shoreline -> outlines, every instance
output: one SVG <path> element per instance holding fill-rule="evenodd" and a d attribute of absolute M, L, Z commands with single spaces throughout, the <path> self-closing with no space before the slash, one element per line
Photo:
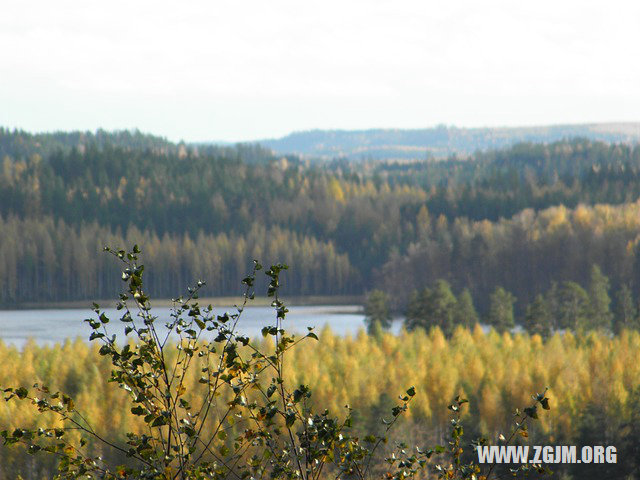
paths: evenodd
<path fill-rule="evenodd" d="M 94 301 L 103 308 L 110 308 L 115 306 L 117 300 L 113 298 L 100 300 L 82 300 L 51 302 L 26 302 L 14 304 L 0 305 L 0 311 L 23 310 L 70 309 L 91 309 Z M 311 295 L 307 296 L 283 297 L 284 303 L 289 306 L 316 306 L 339 305 L 363 305 L 364 296 L 360 295 L 344 296 L 326 296 Z M 221 297 L 203 297 L 198 299 L 199 305 L 212 305 L 216 307 L 229 307 L 241 304 L 244 299 L 239 296 L 225 296 Z M 269 306 L 273 298 L 263 296 L 256 296 L 254 300 L 249 300 L 246 306 Z M 171 299 L 156 299 L 151 302 L 152 306 L 164 308 L 173 306 Z"/>

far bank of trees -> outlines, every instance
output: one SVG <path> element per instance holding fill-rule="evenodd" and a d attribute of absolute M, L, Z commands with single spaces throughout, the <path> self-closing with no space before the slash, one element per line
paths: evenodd
<path fill-rule="evenodd" d="M 255 257 L 292 263 L 283 292 L 296 295 L 362 294 L 375 288 L 389 294 L 393 311 L 406 311 L 412 293 L 445 279 L 457 293 L 467 289 L 479 315 L 487 316 L 497 286 L 514 296 L 515 318 L 524 318 L 528 304 L 558 283 L 573 282 L 584 287 L 589 283 L 591 266 L 596 263 L 610 280 L 613 296 L 625 287 L 634 299 L 640 292 L 640 147 L 606 144 L 577 139 L 544 145 L 522 144 L 502 151 L 479 153 L 467 160 L 451 159 L 398 163 L 309 162 L 295 157 L 278 158 L 255 144 L 227 148 L 178 144 L 137 132 L 34 134 L 0 128 L 0 296 L 0 304 L 110 297 L 113 293 L 106 265 L 90 272 L 86 262 L 51 260 L 69 258 L 73 249 L 86 258 L 93 257 L 105 243 L 122 246 L 137 240 L 161 273 L 151 286 L 154 296 L 165 296 L 184 287 L 190 279 L 201 277 L 208 281 L 207 295 L 229 295 L 236 292 L 237 283 Z M 210 256 L 196 262 L 189 253 L 192 243 L 201 246 Z"/>
<path fill-rule="evenodd" d="M 592 266 L 597 264 L 609 280 L 612 291 L 617 292 L 626 286 L 636 298 L 640 289 L 640 203 L 631 203 L 619 206 L 603 205 L 590 206 L 581 205 L 574 209 L 559 206 L 540 211 L 526 210 L 510 219 L 503 219 L 497 222 L 473 221 L 462 218 L 449 222 L 443 217 L 434 218 L 425 210 L 418 220 L 419 233 L 417 241 L 409 246 L 405 254 L 396 254 L 381 268 L 376 284 L 377 288 L 387 292 L 397 303 L 397 308 L 402 310 L 408 302 L 411 291 L 433 285 L 439 278 L 448 281 L 454 290 L 469 289 L 478 310 L 484 314 L 490 309 L 489 300 L 496 287 L 502 286 L 517 298 L 515 309 L 520 315 L 534 298 L 550 289 L 556 283 L 573 282 L 584 287 L 591 282 Z"/>
<path fill-rule="evenodd" d="M 245 235 L 233 234 L 163 235 L 131 228 L 124 233 L 91 223 L 77 227 L 49 218 L 22 220 L 13 217 L 6 219 L 0 218 L 0 304 L 106 298 L 115 296 L 121 287 L 116 266 L 106 255 L 100 254 L 105 244 L 122 246 L 137 243 L 145 250 L 145 262 L 151 267 L 148 277 L 148 289 L 157 297 L 172 298 L 176 291 L 182 291 L 196 279 L 203 279 L 208 283 L 201 292 L 205 295 L 235 295 L 254 258 L 283 261 L 295 266 L 284 278 L 283 290 L 289 295 L 341 295 L 358 293 L 361 280 L 345 254 L 339 254 L 333 244 L 278 228 L 267 229 L 257 225 Z"/>
<path fill-rule="evenodd" d="M 585 332 L 595 330 L 619 334 L 625 329 L 640 330 L 640 314 L 637 301 L 628 285 L 624 284 L 612 294 L 609 280 L 597 265 L 591 267 L 589 284 L 584 287 L 574 281 L 553 282 L 548 290 L 535 296 L 531 301 L 517 310 L 513 307 L 518 300 L 511 292 L 498 285 L 488 298 L 488 308 L 485 314 L 479 316 L 469 291 L 466 287 L 456 295 L 448 281 L 439 278 L 432 286 L 412 291 L 404 316 L 407 330 L 439 328 L 446 336 L 451 336 L 457 327 L 471 328 L 480 322 L 490 326 L 500 333 L 510 331 L 518 326 L 531 334 L 536 334 L 546 339 L 558 331 Z M 389 328 L 391 297 L 381 290 L 374 290 L 366 297 L 365 310 L 369 327 L 378 321 L 378 328 Z"/>

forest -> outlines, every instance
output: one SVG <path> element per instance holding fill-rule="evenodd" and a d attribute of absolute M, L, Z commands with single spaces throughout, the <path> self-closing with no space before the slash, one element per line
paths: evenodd
<path fill-rule="evenodd" d="M 458 328 L 448 340 L 440 329 L 374 337 L 362 333 L 355 337 L 339 337 L 327 330 L 317 333 L 321 341 L 292 352 L 284 373 L 293 386 L 305 382 L 313 391 L 312 404 L 339 413 L 347 402 L 358 412 L 355 425 L 366 432 L 378 431 L 379 421 L 393 404 L 396 393 L 409 385 L 415 385 L 417 396 L 398 430 L 402 439 L 422 446 L 444 442 L 450 413 L 447 406 L 455 395 L 461 394 L 470 401 L 463 417 L 467 436 L 506 434 L 511 427 L 514 409 L 521 408 L 541 385 L 551 385 L 551 409 L 529 428 L 529 444 L 537 445 L 616 445 L 620 462 L 607 465 L 552 465 L 556 475 L 569 474 L 581 479 L 624 478 L 640 469 L 637 440 L 640 430 L 640 365 L 637 361 L 637 352 L 640 347 L 640 333 L 627 331 L 616 337 L 595 333 L 580 335 L 555 335 L 545 342 L 539 335 L 486 334 L 478 327 L 473 330 Z M 113 365 L 83 340 L 78 341 L 43 348 L 30 342 L 20 353 L 13 347 L 0 344 L 0 385 L 22 385 L 27 379 L 61 389 L 74 397 L 79 409 L 101 427 L 100 433 L 119 440 L 125 432 L 140 430 L 143 418 L 128 415 L 127 394 L 106 382 Z M 13 478 L 19 473 L 25 478 L 44 478 L 54 467 L 55 457 L 32 456 L 15 449 L 0 448 L 0 478 Z M 54 417 L 48 414 L 35 418 L 30 403 L 3 403 L 0 413 L 0 424 L 4 428 L 49 426 Z M 199 370 L 192 370 L 185 382 L 189 392 L 198 385 Z"/>
<path fill-rule="evenodd" d="M 392 311 L 406 314 L 413 291 L 423 291 L 442 279 L 455 291 L 467 290 L 481 318 L 489 313 L 492 294 L 501 287 L 513 296 L 515 313 L 522 325 L 528 305 L 548 292 L 572 284 L 575 296 L 588 289 L 594 267 L 607 277 L 611 311 L 621 311 L 624 301 L 636 306 L 640 284 L 639 229 L 640 147 L 572 139 L 546 144 L 519 144 L 504 150 L 479 152 L 464 160 L 454 158 L 408 162 L 314 162 L 291 155 L 280 157 L 257 145 L 216 146 L 177 144 L 138 132 L 34 134 L 0 128 L 0 287 L 0 303 L 5 305 L 112 297 L 117 292 L 108 262 L 96 255 L 104 245 L 127 245 L 136 239 L 145 251 L 155 276 L 149 279 L 151 294 L 168 297 L 195 278 L 207 278 L 207 296 L 232 295 L 253 258 L 292 264 L 282 291 L 289 295 L 364 295 L 377 288 L 390 294 Z M 87 259 L 96 257 L 94 269 L 84 269 Z M 196 257 L 195 251 L 206 252 L 205 258 Z"/>

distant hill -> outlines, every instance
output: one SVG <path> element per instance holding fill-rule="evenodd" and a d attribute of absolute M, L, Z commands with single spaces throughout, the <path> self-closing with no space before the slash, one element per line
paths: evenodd
<path fill-rule="evenodd" d="M 82 131 L 41 133 L 32 133 L 21 130 L 0 127 L 0 160 L 6 156 L 17 158 L 24 158 L 37 154 L 45 158 L 55 151 L 67 151 L 74 148 L 83 149 L 91 144 L 101 148 L 108 146 L 117 147 L 130 150 L 152 150 L 157 152 L 178 150 L 177 146 L 163 138 L 143 133 L 137 130 L 129 131 L 125 130 L 110 132 L 99 130 L 95 132 Z"/>
<path fill-rule="evenodd" d="M 171 142 L 165 138 L 132 130 L 107 131 L 100 129 L 94 132 L 86 131 L 81 131 L 38 133 L 32 133 L 22 130 L 0 127 L 0 161 L 7 157 L 15 159 L 25 159 L 37 155 L 43 158 L 49 157 L 53 152 L 68 152 L 74 149 L 83 152 L 88 148 L 96 148 L 100 150 L 107 148 L 115 148 L 130 152 L 144 151 L 160 155 L 173 155 L 181 158 L 190 153 L 195 156 L 210 156 L 230 158 L 240 158 L 248 164 L 265 163 L 274 160 L 272 151 L 255 143 L 222 144 L 200 143 L 187 144 L 183 142 Z M 294 160 L 292 156 L 288 156 L 289 160 Z"/>
<path fill-rule="evenodd" d="M 454 154 L 466 156 L 478 150 L 499 149 L 523 142 L 547 143 L 569 138 L 579 137 L 611 143 L 624 143 L 635 144 L 640 142 L 640 123 L 605 123 L 599 124 L 563 125 L 532 127 L 500 128 L 461 128 L 441 126 L 423 129 L 318 130 L 291 133 L 283 138 L 260 140 L 260 144 L 271 149 L 277 154 L 297 154 L 303 156 L 322 159 L 347 158 L 352 160 L 373 159 L 418 159 L 446 157 Z"/>

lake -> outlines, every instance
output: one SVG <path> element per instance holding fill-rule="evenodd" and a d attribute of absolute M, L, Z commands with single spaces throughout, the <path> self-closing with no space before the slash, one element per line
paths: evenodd
<path fill-rule="evenodd" d="M 35 309 L 33 310 L 0 310 L 0 338 L 4 343 L 22 347 L 30 337 L 38 344 L 50 344 L 63 342 L 67 339 L 73 339 L 80 337 L 87 339 L 92 330 L 83 319 L 96 317 L 90 309 Z M 334 333 L 343 336 L 356 333 L 364 327 L 364 315 L 360 306 L 354 305 L 325 305 L 321 306 L 290 306 L 284 325 L 289 332 L 306 333 L 308 326 L 315 327 L 318 332 L 327 324 Z M 265 306 L 253 306 L 245 308 L 238 325 L 238 331 L 251 337 L 261 336 L 261 328 L 268 324 L 274 324 L 275 314 L 273 308 Z M 124 326 L 118 320 L 123 312 L 112 309 L 103 310 L 111 320 L 109 326 L 110 333 L 123 334 Z M 153 308 L 152 312 L 159 319 L 157 324 L 162 325 L 170 319 L 170 308 Z M 223 307 L 215 310 L 216 314 L 236 312 L 233 307 Z M 395 321 L 394 331 L 400 330 L 400 321 Z"/>

